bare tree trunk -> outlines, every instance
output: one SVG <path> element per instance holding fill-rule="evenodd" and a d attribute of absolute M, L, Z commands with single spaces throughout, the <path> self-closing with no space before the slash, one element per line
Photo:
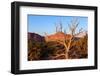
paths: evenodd
<path fill-rule="evenodd" d="M 68 53 L 68 51 L 66 47 L 65 54 L 65 58 L 68 59 L 69 58 Z"/>
<path fill-rule="evenodd" d="M 72 37 L 71 37 L 68 43 L 64 42 L 65 50 L 65 56 L 67 60 L 69 58 L 69 54 L 68 53 L 71 45 L 72 39 Z"/>
<path fill-rule="evenodd" d="M 65 42 L 64 41 L 65 51 L 65 58 L 68 59 L 68 48 Z"/>
<path fill-rule="evenodd" d="M 72 39 L 72 38 L 71 36 L 71 40 L 70 38 L 67 49 L 68 53 L 71 45 Z"/>

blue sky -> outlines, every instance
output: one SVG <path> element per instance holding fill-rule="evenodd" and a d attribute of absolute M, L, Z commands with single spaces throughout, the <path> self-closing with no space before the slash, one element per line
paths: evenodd
<path fill-rule="evenodd" d="M 53 16 L 47 15 L 49 16 L 45 15 L 28 15 L 28 32 L 32 32 L 37 33 L 41 35 L 45 35 L 44 34 L 45 31 L 48 35 L 49 34 L 55 33 L 56 29 L 55 31 L 55 24 L 59 24 L 59 22 L 61 22 L 63 27 L 63 31 L 65 28 L 67 32 L 69 31 L 68 26 L 68 24 L 70 24 L 73 18 L 77 18 L 79 23 L 77 30 L 78 32 L 78 29 L 83 28 L 85 30 L 89 29 L 87 28 L 88 26 L 87 27 L 88 23 L 88 17 L 74 16 Z"/>

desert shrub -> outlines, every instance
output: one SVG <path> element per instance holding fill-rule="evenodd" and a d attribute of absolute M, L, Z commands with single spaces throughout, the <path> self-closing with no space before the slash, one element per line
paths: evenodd
<path fill-rule="evenodd" d="M 61 54 L 65 54 L 65 49 L 64 45 L 62 45 L 59 43 L 55 41 L 54 43 L 54 41 L 48 42 L 37 42 L 33 40 L 28 40 L 28 58 L 29 62 L 31 60 L 44 60 L 59 59 L 65 59 L 64 55 Z M 88 56 L 88 39 L 87 34 L 84 38 L 80 38 L 72 41 L 71 44 L 71 46 L 68 53 L 70 59 L 76 59 L 77 58 L 78 59 L 83 58 L 87 58 Z"/>
<path fill-rule="evenodd" d="M 78 39 L 80 40 L 73 41 L 69 52 L 69 57 L 72 58 L 87 58 L 88 54 L 88 41 L 87 43 L 88 39 L 87 35 L 83 38 Z"/>
<path fill-rule="evenodd" d="M 28 58 L 29 62 L 31 60 L 38 60 L 40 57 L 41 45 L 41 43 L 31 40 L 29 40 L 28 43 Z"/>

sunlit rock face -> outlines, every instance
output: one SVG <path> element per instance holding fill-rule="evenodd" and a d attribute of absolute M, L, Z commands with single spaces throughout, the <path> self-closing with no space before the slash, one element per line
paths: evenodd
<path fill-rule="evenodd" d="M 65 34 L 62 32 L 58 32 L 56 33 L 51 35 L 45 36 L 45 40 L 47 41 L 51 41 L 62 40 L 67 39 L 68 41 L 71 37 L 71 35 L 69 34 Z"/>

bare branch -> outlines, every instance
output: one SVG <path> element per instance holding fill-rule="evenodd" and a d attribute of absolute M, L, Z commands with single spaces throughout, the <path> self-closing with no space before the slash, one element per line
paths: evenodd
<path fill-rule="evenodd" d="M 44 32 L 45 36 L 48 36 L 46 32 Z"/>
<path fill-rule="evenodd" d="M 69 23 L 68 25 L 72 35 L 74 36 L 74 35 L 76 31 L 77 26 L 78 28 L 79 23 L 77 18 L 76 18 L 72 20 L 70 25 Z"/>
<path fill-rule="evenodd" d="M 62 27 L 63 29 L 62 24 L 62 22 L 60 21 L 59 25 L 60 23 L 60 32 L 62 32 Z"/>
<path fill-rule="evenodd" d="M 64 34 L 66 34 L 66 30 L 64 28 Z"/>
<path fill-rule="evenodd" d="M 58 43 L 63 44 L 63 42 L 59 40 L 57 40 Z"/>
<path fill-rule="evenodd" d="M 78 27 L 79 23 L 78 21 L 75 26 L 75 29 Z"/>
<path fill-rule="evenodd" d="M 61 56 L 65 56 L 65 54 L 57 54 L 56 56 L 52 57 L 53 59 L 57 58 Z"/>
<path fill-rule="evenodd" d="M 56 31 L 57 33 L 57 24 L 55 22 Z"/>
<path fill-rule="evenodd" d="M 83 28 L 80 28 L 79 31 L 79 33 L 82 32 Z"/>

